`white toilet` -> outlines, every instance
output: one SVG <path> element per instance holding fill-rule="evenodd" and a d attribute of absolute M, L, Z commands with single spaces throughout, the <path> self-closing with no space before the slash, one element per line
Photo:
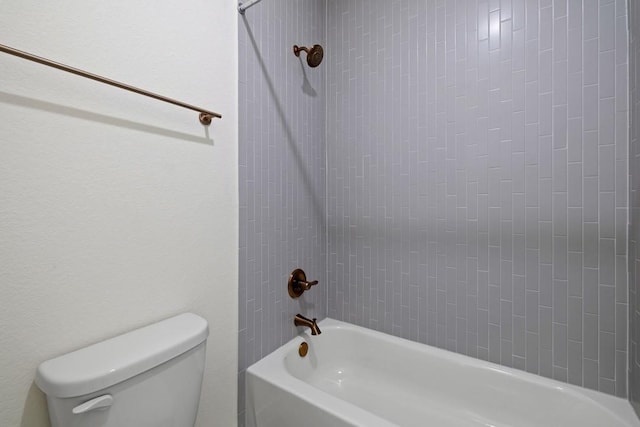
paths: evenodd
<path fill-rule="evenodd" d="M 52 427 L 193 427 L 197 412 L 205 363 L 205 347 L 208 334 L 208 326 L 206 320 L 194 314 L 186 313 L 133 331 L 42 363 L 37 370 L 36 383 L 41 390 L 46 393 Z"/>

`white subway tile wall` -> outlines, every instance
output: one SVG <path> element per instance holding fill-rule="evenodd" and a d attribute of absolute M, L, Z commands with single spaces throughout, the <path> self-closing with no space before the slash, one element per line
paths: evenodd
<path fill-rule="evenodd" d="M 629 298 L 630 306 L 629 313 L 630 317 L 629 350 L 629 398 L 636 412 L 640 415 L 640 355 L 637 350 L 640 342 L 640 292 L 638 292 L 638 285 L 640 269 L 640 253 L 638 245 L 640 241 L 640 5 L 634 0 L 629 0 L 629 30 L 630 34 L 629 65 L 630 120 L 630 155 L 629 162 L 630 170 L 629 237 Z M 616 33 L 616 41 L 624 36 L 619 29 Z M 619 339 L 616 335 L 616 344 Z"/>
<path fill-rule="evenodd" d="M 327 100 L 327 173 L 329 316 L 439 347 L 620 396 L 627 394 L 627 234 L 628 181 L 628 60 L 627 5 L 624 0 L 327 0 Z"/>
<path fill-rule="evenodd" d="M 244 16 L 239 15 L 239 117 L 240 123 L 239 146 L 240 224 L 239 267 L 239 366 L 238 389 L 239 425 L 244 426 L 244 375 L 246 368 L 295 336 L 298 332 L 292 322 L 296 312 L 321 319 L 327 314 L 326 234 L 325 221 L 326 216 L 325 65 L 311 69 L 306 64 L 304 54 L 299 59 L 293 55 L 292 45 L 325 44 L 325 2 L 316 0 L 266 0 L 247 10 Z M 319 280 L 320 284 L 297 300 L 290 299 L 287 292 L 288 273 L 299 267 L 306 271 L 310 280 Z"/>

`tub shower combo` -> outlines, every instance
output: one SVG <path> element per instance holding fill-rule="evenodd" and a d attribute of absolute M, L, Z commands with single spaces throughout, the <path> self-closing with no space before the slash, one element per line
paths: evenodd
<path fill-rule="evenodd" d="M 292 319 L 300 334 L 246 370 L 246 426 L 251 427 L 346 427 L 350 426 L 373 427 L 411 426 L 468 427 L 544 426 L 581 427 L 640 427 L 640 422 L 627 400 L 511 368 L 408 340 L 329 318 L 319 321 L 297 314 Z M 304 270 L 296 269 L 290 274 L 287 286 L 289 297 L 296 299 L 317 285 L 319 281 L 308 281 Z M 293 52 L 297 56 L 306 51 L 308 67 L 318 67 L 325 53 L 319 44 L 308 48 L 294 45 Z M 240 5 L 239 10 L 241 14 L 261 0 L 252 0 Z"/>

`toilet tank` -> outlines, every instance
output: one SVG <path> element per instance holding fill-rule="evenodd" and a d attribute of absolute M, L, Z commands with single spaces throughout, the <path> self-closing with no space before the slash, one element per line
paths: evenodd
<path fill-rule="evenodd" d="M 206 320 L 194 314 L 185 313 L 44 362 L 37 369 L 36 384 L 46 394 L 52 427 L 191 427 L 195 424 L 205 363 L 205 347 L 208 334 L 208 326 Z"/>

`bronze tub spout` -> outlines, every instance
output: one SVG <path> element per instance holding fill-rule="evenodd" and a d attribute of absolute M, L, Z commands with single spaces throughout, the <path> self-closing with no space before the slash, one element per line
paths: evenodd
<path fill-rule="evenodd" d="M 311 328 L 311 335 L 318 335 L 322 333 L 316 322 L 316 318 L 313 318 L 312 320 L 305 317 L 300 314 L 296 314 L 294 318 L 294 322 L 295 326 L 305 326 Z"/>

